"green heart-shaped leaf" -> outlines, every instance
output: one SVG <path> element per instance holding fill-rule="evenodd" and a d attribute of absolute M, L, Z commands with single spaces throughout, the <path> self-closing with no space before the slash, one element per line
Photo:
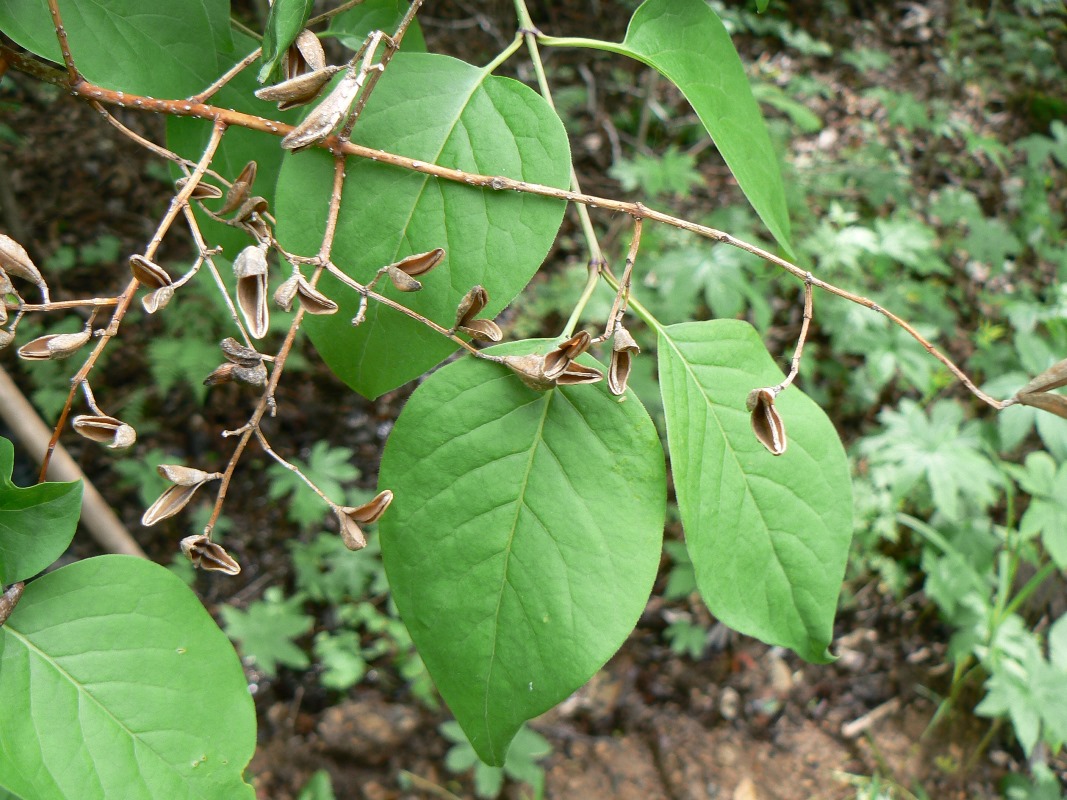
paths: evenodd
<path fill-rule="evenodd" d="M 561 222 L 564 202 L 520 193 L 504 193 L 441 180 L 388 165 L 352 158 L 347 163 L 345 185 L 332 260 L 351 277 L 367 283 L 380 267 L 412 254 L 442 247 L 448 252 L 445 261 L 422 278 L 423 291 L 401 295 L 390 287 L 384 292 L 447 328 L 453 326 L 459 301 L 475 283 L 486 287 L 491 300 L 482 317 L 495 315 L 522 290 L 546 256 Z M 401 54 L 392 60 L 355 128 L 355 142 L 458 169 L 562 187 L 569 186 L 569 147 L 563 125 L 547 103 L 528 87 L 448 57 L 429 54 Z M 357 295 L 327 275 L 318 286 L 342 307 L 335 316 L 307 318 L 306 329 L 324 361 L 351 388 L 373 398 L 425 372 L 456 349 L 454 344 L 418 322 L 372 301 L 366 321 L 356 329 L 349 324 L 358 309 Z M 278 236 L 288 250 L 305 255 L 319 252 L 332 181 L 333 159 L 325 153 L 308 151 L 285 157 L 277 187 Z"/>
<path fill-rule="evenodd" d="M 380 486 L 393 490 L 396 498 L 380 524 L 382 555 L 396 604 L 434 681 L 480 757 L 488 764 L 502 765 L 510 742 L 522 724 L 558 703 L 589 679 L 623 643 L 646 604 L 658 568 L 665 506 L 665 477 L 662 451 L 655 427 L 634 394 L 614 398 L 602 384 L 534 392 L 503 366 L 465 357 L 431 375 L 409 399 L 388 441 L 382 460 Z M 535 343 L 523 342 L 492 349 L 496 354 L 531 352 Z"/>

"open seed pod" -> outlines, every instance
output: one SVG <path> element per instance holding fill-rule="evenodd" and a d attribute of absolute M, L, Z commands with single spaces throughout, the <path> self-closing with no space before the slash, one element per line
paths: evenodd
<path fill-rule="evenodd" d="M 609 390 L 615 395 L 621 395 L 625 393 L 634 355 L 639 353 L 640 349 L 633 337 L 623 326 L 619 325 L 615 330 L 612 343 L 612 352 L 609 365 L 608 380 Z"/>
<path fill-rule="evenodd" d="M 553 380 L 563 373 L 568 364 L 588 349 L 591 342 L 591 338 L 587 331 L 582 330 L 561 343 L 544 357 L 544 373 L 546 377 Z"/>
<path fill-rule="evenodd" d="M 751 413 L 751 423 L 757 439 L 774 455 L 782 455 L 788 447 L 784 422 L 774 405 L 776 393 L 769 388 L 759 388 L 751 391 L 746 399 L 746 407 Z"/>
<path fill-rule="evenodd" d="M 566 367 L 554 380 L 557 386 L 565 386 L 597 383 L 603 379 L 603 374 L 600 370 L 573 361 L 568 363 Z"/>
<path fill-rule="evenodd" d="M 339 307 L 336 302 L 327 297 L 312 286 L 307 280 L 300 276 L 297 281 L 296 296 L 298 301 L 306 313 L 314 315 L 328 315 L 336 313 Z"/>
<path fill-rule="evenodd" d="M 189 502 L 197 490 L 206 483 L 221 478 L 222 473 L 208 473 L 198 469 L 175 465 L 161 465 L 157 468 L 160 475 L 173 483 L 142 515 L 142 525 L 151 526 L 180 512 Z"/>
<path fill-rule="evenodd" d="M 544 363 L 544 356 L 536 354 L 530 354 L 521 356 L 504 356 L 502 363 L 515 373 L 526 386 L 536 391 L 547 391 L 555 385 L 553 381 L 545 377 L 543 369 Z"/>
<path fill-rule="evenodd" d="M 229 555 L 222 546 L 212 541 L 204 534 L 184 538 L 180 543 L 182 551 L 195 567 L 208 571 L 218 571 L 228 575 L 237 575 L 241 570 L 239 563 Z"/>
<path fill-rule="evenodd" d="M 339 523 L 342 539 L 347 548 L 351 550 L 358 550 L 366 546 L 366 538 L 359 524 L 377 522 L 393 500 L 393 493 L 389 490 L 384 490 L 369 502 L 357 507 L 338 507 L 336 511 Z"/>
<path fill-rule="evenodd" d="M 250 197 L 251 191 L 257 172 L 257 165 L 256 161 L 250 161 L 244 167 L 227 192 L 222 206 L 217 213 L 221 216 L 237 209 Z"/>
<path fill-rule="evenodd" d="M 1020 392 L 1016 397 L 1017 401 L 1022 405 L 1037 408 L 1067 419 L 1067 396 L 1049 392 L 1034 392 L 1024 393 Z"/>
<path fill-rule="evenodd" d="M 467 334 L 472 338 L 481 341 L 486 341 L 496 343 L 502 341 L 503 337 L 503 333 L 499 326 L 492 320 L 486 319 L 481 319 L 477 320 L 472 320 L 467 324 L 459 327 L 457 330 Z"/>
<path fill-rule="evenodd" d="M 1 306 L 4 296 L 15 293 L 15 291 L 9 277 L 4 269 L 0 267 L 0 304 Z"/>
<path fill-rule="evenodd" d="M 283 57 L 284 72 L 288 78 L 294 78 L 307 72 L 321 69 L 325 67 L 325 54 L 321 43 L 317 36 L 309 29 L 305 29 L 300 32 Z"/>
<path fill-rule="evenodd" d="M 190 198 L 195 200 L 216 199 L 223 197 L 222 191 L 218 186 L 200 181 L 194 188 L 191 193 Z M 179 191 L 187 185 L 189 178 L 183 177 L 175 181 L 175 186 Z"/>
<path fill-rule="evenodd" d="M 294 274 L 279 285 L 275 292 L 273 297 L 275 304 L 287 312 L 291 311 L 293 303 L 296 297 L 298 284 L 301 278 L 300 274 Z"/>
<path fill-rule="evenodd" d="M 21 347 L 16 353 L 25 360 L 50 360 L 66 358 L 75 353 L 91 339 L 92 332 L 87 328 L 77 333 L 57 334 L 51 334 L 36 338 Z"/>
<path fill-rule="evenodd" d="M 11 275 L 27 280 L 35 284 L 41 292 L 44 304 L 50 302 L 48 288 L 41 274 L 30 258 L 26 250 L 15 240 L 4 234 L 0 234 L 0 267 Z M 11 293 L 10 289 L 4 293 Z"/>
<path fill-rule="evenodd" d="M 174 296 L 174 290 L 172 286 L 163 286 L 147 294 L 142 299 L 142 305 L 146 313 L 153 314 L 166 307 Z"/>
<path fill-rule="evenodd" d="M 471 321 L 487 306 L 489 298 L 485 289 L 481 285 L 476 285 L 469 290 L 461 300 L 457 308 L 455 328 L 464 326 Z"/>
<path fill-rule="evenodd" d="M 1019 390 L 1018 395 L 1045 392 L 1067 385 L 1067 360 L 1062 360 L 1035 377 Z"/>
<path fill-rule="evenodd" d="M 385 268 L 386 272 L 395 288 L 402 292 L 413 292 L 421 290 L 422 284 L 416 279 L 397 267 L 391 265 Z"/>
<path fill-rule="evenodd" d="M 237 364 L 227 361 L 214 369 L 203 381 L 203 385 L 211 386 L 235 381 L 234 371 L 238 366 Z"/>
<path fill-rule="evenodd" d="M 2 295 L 0 295 L 0 325 L 6 324 L 8 317 L 8 311 L 5 303 L 4 303 Z"/>
<path fill-rule="evenodd" d="M 237 340 L 231 337 L 228 337 L 220 342 L 220 347 L 227 360 L 238 365 L 248 367 L 252 367 L 262 363 L 264 355 L 253 349 L 240 344 Z"/>
<path fill-rule="evenodd" d="M 293 77 L 279 83 L 258 90 L 254 93 L 259 99 L 277 103 L 279 110 L 284 111 L 313 101 L 321 92 L 333 76 L 344 69 L 344 67 L 328 66 Z"/>
<path fill-rule="evenodd" d="M 6 348 L 14 339 L 14 335 L 10 330 L 0 329 L 0 350 Z"/>
<path fill-rule="evenodd" d="M 409 256 L 391 266 L 412 277 L 416 277 L 430 271 L 444 260 L 446 252 L 443 248 L 436 248 L 433 250 Z"/>
<path fill-rule="evenodd" d="M 143 285 L 151 291 L 173 284 L 173 280 L 163 268 L 139 254 L 132 254 L 129 259 L 131 271 L 134 277 Z"/>
<path fill-rule="evenodd" d="M 113 417 L 100 415 L 79 415 L 74 417 L 72 424 L 75 431 L 80 435 L 91 440 L 105 444 L 112 449 L 122 449 L 130 446 L 136 442 L 136 433 L 133 427 Z"/>
<path fill-rule="evenodd" d="M 339 123 L 348 111 L 359 92 L 362 84 L 362 77 L 357 70 L 350 68 L 348 72 L 308 115 L 305 119 L 284 137 L 281 143 L 282 148 L 296 152 L 327 137 Z"/>
<path fill-rule="evenodd" d="M 234 272 L 237 279 L 237 304 L 248 327 L 250 336 L 259 339 L 266 335 L 269 323 L 267 263 L 265 248 L 253 245 L 245 248 L 239 253 L 234 263 Z"/>

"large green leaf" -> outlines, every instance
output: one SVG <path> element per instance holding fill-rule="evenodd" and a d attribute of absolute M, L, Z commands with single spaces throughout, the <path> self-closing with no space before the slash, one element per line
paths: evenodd
<path fill-rule="evenodd" d="M 79 70 L 88 80 L 112 89 L 165 98 L 179 98 L 196 93 L 212 82 L 221 71 L 219 54 L 232 51 L 228 0 L 172 0 L 146 3 L 142 0 L 61 0 L 60 7 L 72 54 Z M 20 45 L 45 58 L 63 63 L 49 11 L 44 0 L 0 0 L 0 29 Z"/>
<path fill-rule="evenodd" d="M 48 482 L 25 488 L 16 487 L 11 481 L 14 453 L 12 443 L 0 437 L 0 587 L 32 577 L 53 563 L 66 549 L 74 535 L 80 514 L 82 484 L 78 481 L 68 483 Z"/>
<path fill-rule="evenodd" d="M 833 425 L 819 407 L 793 386 L 779 395 L 776 405 L 787 427 L 788 448 L 784 456 L 773 456 L 756 440 L 745 405 L 750 390 L 777 384 L 783 377 L 752 326 L 740 321 L 718 320 L 661 327 L 658 344 L 660 380 L 667 424 L 669 452 L 683 525 L 699 588 L 710 610 L 730 627 L 773 644 L 787 646 L 808 660 L 825 661 L 852 531 L 851 486 L 847 459 Z"/>
<path fill-rule="evenodd" d="M 518 193 L 503 193 L 450 182 L 371 161 L 350 158 L 332 260 L 351 276 L 366 283 L 380 267 L 414 253 L 445 247 L 447 259 L 422 279 L 425 288 L 416 294 L 385 292 L 446 327 L 453 325 L 458 301 L 475 283 L 485 286 L 492 300 L 484 316 L 495 314 L 523 289 L 549 250 L 563 216 L 564 202 Z M 569 147 L 562 123 L 545 101 L 526 86 L 445 56 L 402 53 L 392 60 L 356 128 L 355 140 L 365 145 L 464 170 L 565 187 L 569 185 Z M 306 319 L 311 339 L 328 366 L 353 389 L 373 398 L 421 374 L 455 350 L 453 343 L 405 316 L 372 302 L 365 322 L 357 329 L 349 324 L 358 307 L 356 294 L 329 277 L 319 287 L 341 305 L 339 314 Z M 318 151 L 286 156 L 278 185 L 278 236 L 288 251 L 313 255 L 320 248 L 333 172 L 332 157 Z"/>
<path fill-rule="evenodd" d="M 254 792 L 241 778 L 255 748 L 255 714 L 241 665 L 230 643 L 191 591 L 166 568 L 129 556 L 104 556 L 72 564 L 28 584 L 16 610 L 0 630 L 0 707 L 4 710 L 0 732 L 0 784 L 26 798 L 116 798 L 156 800 L 254 798 Z"/>
<path fill-rule="evenodd" d="M 787 251 L 791 250 L 789 217 L 777 157 L 739 57 L 722 22 L 704 0 L 647 0 L 634 13 L 623 42 L 618 44 L 591 39 L 543 39 L 547 45 L 577 45 L 619 53 L 640 61 L 657 70 L 679 88 L 695 110 L 749 201 L 780 245 Z"/>
<path fill-rule="evenodd" d="M 410 5 L 406 0 L 365 0 L 361 4 L 332 17 L 324 36 L 334 36 L 351 50 L 358 50 L 368 35 L 375 30 L 381 30 L 388 34 L 393 33 Z M 402 41 L 402 50 L 407 53 L 426 51 L 425 40 L 417 18 L 409 26 Z"/>
<path fill-rule="evenodd" d="M 500 766 L 520 725 L 566 698 L 604 664 L 632 630 L 649 596 L 658 567 L 665 507 L 665 479 L 662 449 L 650 418 L 632 392 L 621 402 L 599 384 L 535 393 L 501 365 L 465 358 L 431 375 L 408 401 L 388 441 L 382 460 L 380 486 L 395 491 L 395 500 L 380 524 L 382 555 L 396 604 L 434 681 L 482 760 Z M 531 342 L 493 349 L 495 353 L 531 351 Z"/>

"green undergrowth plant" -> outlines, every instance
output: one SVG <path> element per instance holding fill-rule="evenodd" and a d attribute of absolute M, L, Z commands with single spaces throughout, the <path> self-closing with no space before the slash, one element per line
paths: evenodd
<path fill-rule="evenodd" d="M 228 336 L 186 360 L 156 344 L 156 380 L 190 380 L 203 356 L 206 386 L 229 384 L 250 408 L 247 423 L 220 433 L 219 456 L 196 466 L 161 461 L 162 487 L 141 518 L 146 527 L 178 515 L 197 498 L 215 498 L 180 547 L 193 566 L 235 576 L 243 567 L 218 541 L 223 508 L 250 447 L 270 459 L 268 500 L 284 503 L 293 528 L 316 533 L 326 512 L 338 533 L 293 545 L 296 589 L 273 587 L 246 607 L 222 606 L 224 628 L 257 671 L 307 670 L 315 653 L 323 687 L 342 692 L 358 682 L 370 661 L 387 657 L 428 703 L 431 678 L 471 749 L 454 758 L 530 779 L 540 744 L 508 750 L 530 720 L 562 701 L 598 671 L 629 635 L 646 604 L 660 565 L 667 494 L 666 446 L 688 562 L 684 578 L 721 623 L 818 663 L 831 661 L 832 624 L 854 529 L 850 465 L 831 419 L 796 385 L 814 319 L 823 323 L 841 349 L 881 347 L 871 375 L 879 388 L 901 372 L 928 398 L 957 381 L 989 408 L 1067 416 L 1067 366 L 1034 343 L 996 399 L 929 338 L 950 333 L 939 294 L 914 299 L 906 290 L 945 273 L 929 230 L 903 210 L 863 226 L 847 208 L 830 209 L 811 236 L 794 237 L 776 149 L 724 24 L 703 0 L 648 0 L 635 10 L 621 42 L 542 33 L 518 0 L 514 39 L 484 67 L 426 51 L 417 23 L 420 1 L 345 3 L 313 19 L 310 0 L 274 0 L 260 43 L 230 19 L 226 0 L 178 0 L 147 13 L 139 2 L 0 1 L 0 28 L 20 47 L 0 46 L 3 62 L 92 104 L 117 130 L 170 162 L 176 182 L 171 203 L 142 252 L 130 255 L 127 287 L 114 297 L 55 299 L 25 246 L 0 233 L 1 340 L 29 362 L 52 362 L 88 350 L 63 399 L 44 463 L 66 427 L 117 451 L 134 443 L 137 431 L 92 390 L 109 342 L 127 332 L 137 298 L 146 315 L 178 313 L 184 298 L 211 297 Z M 180 580 L 163 569 L 128 558 L 88 559 L 22 585 L 58 558 L 73 534 L 75 486 L 0 487 L 17 513 L 0 534 L 5 605 L 0 608 L 0 784 L 23 797 L 252 797 L 244 772 L 256 735 L 235 652 Z M 582 193 L 541 55 L 545 47 L 614 54 L 644 64 L 683 94 L 752 208 L 685 220 L 645 204 L 686 193 L 698 181 L 690 153 L 667 149 L 657 162 L 639 155 L 616 165 L 615 175 L 648 195 L 630 202 Z M 321 441 L 299 458 L 276 446 L 277 390 L 302 332 L 344 385 L 371 399 L 419 378 L 387 441 L 374 497 L 351 488 L 359 473 L 344 446 Z M 949 522 L 993 503 L 999 480 L 981 470 L 984 447 L 960 415 L 936 407 L 885 413 L 886 445 L 868 456 L 892 505 L 908 487 L 925 485 Z M 574 208 L 589 259 L 557 337 L 510 339 L 494 318 L 531 282 L 552 246 L 568 205 Z M 166 114 L 166 143 L 148 142 L 111 115 L 114 107 Z M 608 259 L 597 237 L 600 212 L 628 220 L 623 255 Z M 33 538 L 37 508 L 51 492 L 68 498 L 55 534 Z M 193 248 L 192 264 L 161 266 L 158 249 L 184 230 Z M 788 315 L 794 335 L 772 355 L 762 339 L 775 314 Z M 497 74 L 524 49 L 538 89 Z M 982 214 L 968 218 L 977 238 L 961 248 L 994 247 Z M 316 631 L 311 606 L 333 607 L 336 623 Z M 885 294 L 877 302 L 838 285 L 836 277 Z M 775 28 L 805 52 L 819 53 L 821 43 Z M 697 654 L 696 632 L 677 629 L 677 648 Z M 72 313 L 63 331 L 37 322 L 52 313 Z M 319 38 L 350 49 L 328 64 Z M 898 302 L 924 322 L 911 324 L 888 308 Z M 898 196 L 903 180 L 862 190 Z M 1029 320 L 1031 333 L 1058 326 L 1039 314 Z M 781 275 L 770 281 L 751 274 L 766 263 Z M 93 744 L 84 759 L 65 758 L 82 741 Z M 931 440 L 955 448 L 951 457 L 929 452 Z M 776 107 L 796 120 L 800 110 L 778 100 Z M 705 308 L 718 318 L 687 321 Z"/>

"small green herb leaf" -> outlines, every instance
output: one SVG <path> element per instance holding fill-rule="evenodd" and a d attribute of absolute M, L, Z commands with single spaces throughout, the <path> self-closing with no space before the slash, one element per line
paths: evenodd
<path fill-rule="evenodd" d="M 278 664 L 300 669 L 306 668 L 310 663 L 306 652 L 291 641 L 307 633 L 312 628 L 313 618 L 300 612 L 303 598 L 298 595 L 285 600 L 279 587 L 270 587 L 264 594 L 264 600 L 250 603 L 246 612 L 231 606 L 222 606 L 221 611 L 227 636 L 240 644 L 241 653 L 255 662 L 256 666 L 269 676 L 276 676 Z"/>

